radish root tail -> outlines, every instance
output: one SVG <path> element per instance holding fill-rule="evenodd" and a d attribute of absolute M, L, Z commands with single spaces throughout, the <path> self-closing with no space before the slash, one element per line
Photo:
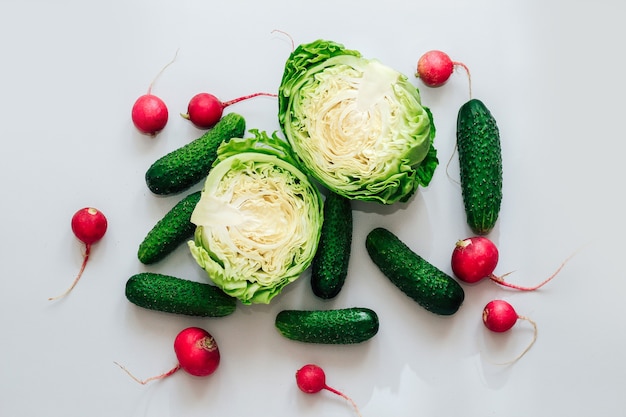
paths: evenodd
<path fill-rule="evenodd" d="M 329 391 L 343 398 L 349 402 L 353 407 L 355 411 L 356 414 L 360 417 L 361 417 L 361 414 L 357 405 L 354 400 L 353 400 L 349 397 L 343 393 L 331 387 L 327 386 L 323 387 Z"/>
<path fill-rule="evenodd" d="M 469 90 L 469 97 L 471 100 L 472 96 L 472 91 L 471 74 L 468 67 L 463 63 L 461 62 L 453 61 L 453 66 L 457 67 L 458 66 L 464 69 L 467 74 L 468 78 Z"/>
<path fill-rule="evenodd" d="M 278 97 L 278 95 L 273 93 L 260 92 L 252 94 L 236 98 L 222 103 L 223 107 L 225 108 L 233 104 L 249 99 L 260 96 L 277 97 Z"/>
<path fill-rule="evenodd" d="M 558 275 L 565 265 L 575 254 L 575 253 L 564 260 L 554 273 L 544 280 L 538 284 L 534 286 L 529 287 L 516 285 L 505 281 L 504 277 L 510 274 L 510 272 L 501 276 L 491 275 L 488 277 L 495 282 L 503 286 L 519 290 L 526 291 L 532 291 L 536 290 L 540 288 L 549 282 Z"/>
<path fill-rule="evenodd" d="M 284 35 L 288 37 L 291 43 L 292 51 L 292 53 L 295 49 L 295 43 L 293 37 L 288 33 L 284 31 L 277 29 L 275 29 L 270 32 L 272 33 L 279 33 Z"/>
<path fill-rule="evenodd" d="M 157 74 L 150 84 L 147 92 L 150 96 L 153 85 L 156 81 L 165 70 L 176 60 L 179 50 L 180 49 L 177 49 L 175 54 L 171 61 L 166 64 Z"/>
<path fill-rule="evenodd" d="M 63 293 L 57 296 L 48 298 L 49 301 L 56 300 L 65 296 L 70 293 L 76 285 L 80 279 L 84 271 L 89 258 L 91 248 L 91 244 L 85 244 L 85 252 L 83 256 L 83 261 L 80 270 L 78 274 L 69 288 Z"/>
<path fill-rule="evenodd" d="M 508 365 L 512 364 L 516 362 L 524 356 L 532 347 L 537 339 L 538 331 L 536 322 L 526 316 L 518 315 L 518 319 L 527 321 L 532 325 L 533 329 L 533 338 L 523 351 L 511 360 L 503 363 L 497 363 L 497 365 Z"/>
<path fill-rule="evenodd" d="M 133 380 L 142 385 L 145 385 L 150 382 L 155 380 L 162 379 L 166 377 L 170 376 L 176 372 L 180 369 L 180 364 L 176 365 L 175 367 L 168 371 L 162 374 L 148 378 L 143 380 L 139 378 L 134 375 L 125 367 L 117 362 L 113 362 L 118 366 L 132 378 Z"/>

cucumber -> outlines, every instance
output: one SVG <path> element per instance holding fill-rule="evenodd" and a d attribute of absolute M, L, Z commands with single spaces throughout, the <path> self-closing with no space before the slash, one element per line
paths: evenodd
<path fill-rule="evenodd" d="M 176 249 L 181 244 L 193 236 L 196 226 L 190 220 L 193 211 L 201 196 L 201 190 L 188 195 L 180 201 L 157 222 L 154 226 L 147 234 L 139 246 L 138 253 L 138 259 L 144 264 L 151 264 L 160 261 Z"/>
<path fill-rule="evenodd" d="M 142 308 L 181 315 L 206 317 L 222 317 L 232 314 L 236 308 L 236 300 L 226 294 L 216 286 L 184 279 L 167 275 L 149 272 L 142 272 L 129 277 L 125 287 L 125 295 L 130 302 Z"/>
<path fill-rule="evenodd" d="M 383 228 L 375 228 L 366 236 L 366 248 L 371 259 L 394 285 L 428 311 L 440 315 L 452 315 L 459 309 L 464 300 L 464 291 L 460 284 L 447 274 L 425 260 L 413 251 L 396 236 L 388 230 Z"/>
<path fill-rule="evenodd" d="M 145 175 L 145 180 L 148 187 L 154 194 L 165 195 L 175 194 L 186 190 L 207 176 L 217 156 L 217 149 L 221 143 L 235 137 L 242 137 L 245 130 L 245 119 L 237 113 L 228 113 L 216 125 L 199 138 L 165 155 L 156 161 L 150 166 Z"/>
<path fill-rule="evenodd" d="M 275 319 L 275 325 L 279 332 L 285 337 L 292 340 L 308 343 L 323 344 L 354 344 L 364 342 L 377 334 L 379 327 L 379 320 L 377 314 L 369 308 L 357 307 L 326 310 L 283 310 L 278 313 Z"/>
<path fill-rule="evenodd" d="M 323 222 L 317 251 L 312 262 L 311 279 L 310 283 L 314 294 L 323 299 L 331 299 L 338 295 L 345 282 L 347 275 L 351 249 L 353 226 L 353 219 L 350 199 L 331 192 L 327 196 L 324 203 Z"/>
<path fill-rule="evenodd" d="M 458 112 L 457 125 L 457 145 L 459 157 L 461 187 L 467 223 L 474 233 L 481 235 L 488 234 L 493 228 L 498 218 L 502 199 L 502 159 L 500 137 L 496 121 L 488 109 L 480 100 L 472 99 L 465 103 Z"/>

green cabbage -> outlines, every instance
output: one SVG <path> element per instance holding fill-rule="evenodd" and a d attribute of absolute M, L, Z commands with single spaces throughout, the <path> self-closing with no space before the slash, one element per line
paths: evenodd
<path fill-rule="evenodd" d="M 322 199 L 319 191 L 299 168 L 298 163 L 287 143 L 275 135 L 271 136 L 253 129 L 254 138 L 234 138 L 222 144 L 218 150 L 218 157 L 205 182 L 200 199 L 191 216 L 191 221 L 197 226 L 193 240 L 187 243 L 192 255 L 214 283 L 228 294 L 239 299 L 244 304 L 269 303 L 285 286 L 298 278 L 302 272 L 310 266 L 317 248 L 323 219 Z"/>
<path fill-rule="evenodd" d="M 418 89 L 409 82 L 407 77 L 375 60 L 364 59 L 358 51 L 344 49 L 343 45 L 330 41 L 318 40 L 311 43 L 298 46 L 287 60 L 279 91 L 279 121 L 281 129 L 307 172 L 327 188 L 347 198 L 391 204 L 397 201 L 406 202 L 420 185 L 428 186 L 438 162 L 433 142 L 435 131 L 431 112 L 422 105 Z"/>

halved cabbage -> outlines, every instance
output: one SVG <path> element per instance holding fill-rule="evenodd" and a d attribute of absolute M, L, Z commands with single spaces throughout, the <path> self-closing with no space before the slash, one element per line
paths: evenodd
<path fill-rule="evenodd" d="M 234 138 L 220 146 L 217 159 L 205 182 L 200 199 L 191 216 L 191 222 L 197 226 L 193 241 L 188 243 L 192 255 L 214 283 L 228 294 L 239 299 L 243 304 L 260 303 L 269 303 L 285 286 L 298 278 L 303 271 L 309 267 L 317 248 L 322 224 L 322 200 L 319 191 L 299 168 L 287 144 L 275 135 L 271 136 L 253 129 L 254 138 Z"/>
<path fill-rule="evenodd" d="M 406 76 L 377 61 L 363 58 L 358 51 L 344 49 L 343 45 L 330 41 L 318 40 L 311 43 L 298 46 L 287 60 L 279 91 L 279 123 L 287 139 L 307 172 L 327 188 L 348 198 L 389 204 L 399 201 L 407 201 L 420 185 L 428 186 L 438 162 L 433 142 L 435 130 L 430 111 L 421 105 L 419 90 L 409 82 Z"/>

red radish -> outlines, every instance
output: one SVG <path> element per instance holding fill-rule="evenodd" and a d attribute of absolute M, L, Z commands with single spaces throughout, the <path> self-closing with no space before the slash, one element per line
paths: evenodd
<path fill-rule="evenodd" d="M 424 84 L 430 87 L 438 87 L 443 85 L 446 83 L 456 67 L 462 67 L 467 73 L 470 84 L 470 98 L 471 96 L 471 77 L 470 72 L 467 66 L 461 62 L 453 61 L 449 55 L 439 50 L 430 50 L 422 55 L 419 59 L 417 65 L 416 77 L 420 78 Z"/>
<path fill-rule="evenodd" d="M 511 329 L 519 319 L 528 321 L 533 326 L 534 332 L 533 339 L 521 354 L 508 363 L 514 362 L 523 356 L 532 346 L 536 340 L 537 336 L 537 326 L 535 322 L 527 317 L 519 315 L 515 310 L 511 304 L 503 300 L 492 300 L 483 308 L 482 318 L 484 325 L 491 331 L 499 333 L 505 332 Z"/>
<path fill-rule="evenodd" d="M 168 108 L 162 99 L 148 92 L 149 93 L 139 97 L 135 102 L 132 108 L 131 117 L 136 128 L 143 133 L 154 137 L 160 131 L 166 126 L 169 115 Z"/>
<path fill-rule="evenodd" d="M 131 118 L 136 128 L 143 133 L 154 137 L 160 131 L 166 126 L 169 115 L 168 109 L 163 100 L 151 93 L 152 87 L 154 83 L 159 76 L 176 58 L 176 57 L 162 68 L 150 85 L 146 94 L 139 97 L 135 102 L 132 108 L 131 114 Z"/>
<path fill-rule="evenodd" d="M 151 381 L 167 377 L 182 369 L 191 375 L 201 377 L 209 376 L 215 372 L 220 362 L 220 354 L 218 346 L 213 336 L 204 329 L 196 327 L 190 327 L 179 332 L 174 341 L 174 350 L 178 361 L 177 365 L 165 373 L 143 380 L 139 379 L 132 374 L 124 367 L 117 363 L 123 370 L 137 382 L 143 385 Z"/>
<path fill-rule="evenodd" d="M 89 258 L 92 245 L 101 239 L 106 232 L 108 225 L 107 219 L 102 212 L 95 208 L 91 207 L 86 207 L 77 211 L 73 216 L 71 220 L 71 227 L 74 234 L 85 246 L 82 265 L 78 274 L 71 286 L 63 293 L 55 297 L 50 297 L 49 300 L 54 300 L 62 297 L 66 295 L 75 287 L 82 275 Z"/>
<path fill-rule="evenodd" d="M 504 277 L 510 274 L 510 272 L 499 277 L 493 273 L 497 265 L 499 257 L 499 253 L 495 244 L 490 240 L 483 236 L 476 236 L 457 241 L 454 249 L 452 253 L 451 265 L 454 275 L 463 282 L 470 283 L 475 283 L 485 278 L 488 278 L 501 285 L 518 290 L 529 291 L 535 290 L 541 287 L 550 281 L 558 274 L 568 260 L 563 262 L 557 270 L 549 277 L 535 286 L 527 287 L 517 285 L 504 281 Z"/>
<path fill-rule="evenodd" d="M 324 389 L 340 396 L 350 402 L 356 411 L 357 415 L 361 416 L 358 408 L 355 402 L 346 395 L 326 384 L 326 375 L 322 368 L 314 364 L 306 364 L 296 372 L 296 381 L 299 388 L 302 392 L 310 394 L 317 393 Z"/>
<path fill-rule="evenodd" d="M 188 104 L 188 112 L 180 115 L 184 118 L 191 121 L 195 126 L 201 129 L 208 129 L 214 126 L 221 118 L 226 107 L 244 100 L 259 96 L 266 96 L 277 97 L 277 94 L 259 92 L 254 94 L 248 95 L 224 102 L 220 101 L 216 96 L 208 93 L 199 93 L 192 97 Z"/>

